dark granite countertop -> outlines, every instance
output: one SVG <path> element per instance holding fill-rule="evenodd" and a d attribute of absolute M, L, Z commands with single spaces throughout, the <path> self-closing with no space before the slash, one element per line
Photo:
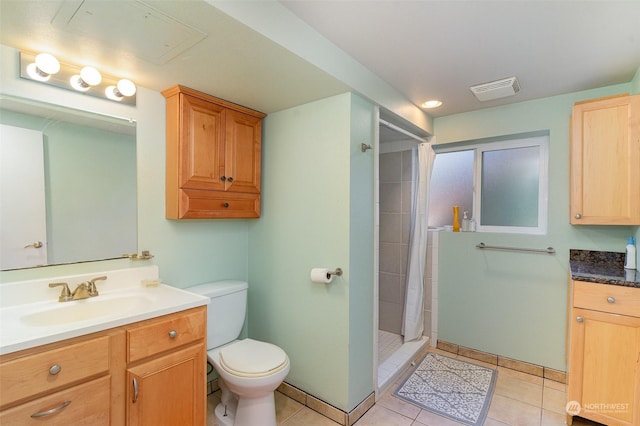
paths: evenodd
<path fill-rule="evenodd" d="M 582 250 L 578 250 L 570 249 L 570 270 L 572 280 L 624 286 L 640 288 L 640 271 L 630 270 L 624 269 L 624 261 L 625 253 Z"/>

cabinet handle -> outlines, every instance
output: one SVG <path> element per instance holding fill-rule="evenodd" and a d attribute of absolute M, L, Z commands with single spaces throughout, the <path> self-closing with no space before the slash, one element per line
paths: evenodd
<path fill-rule="evenodd" d="M 60 365 L 56 364 L 52 366 L 51 366 L 49 370 L 49 374 L 52 375 L 57 375 L 61 370 L 62 369 Z"/>
<path fill-rule="evenodd" d="M 582 215 L 579 213 L 578 212 L 575 216 L 576 219 L 581 219 Z"/>
<path fill-rule="evenodd" d="M 226 175 L 225 177 L 224 175 L 220 177 L 220 180 L 223 182 L 227 180 Z"/>
<path fill-rule="evenodd" d="M 31 415 L 32 418 L 38 418 L 48 416 L 56 413 L 62 410 L 68 406 L 69 404 L 70 406 L 71 401 L 65 401 L 60 405 L 51 409 L 44 411 L 38 412 Z"/>
<path fill-rule="evenodd" d="M 229 207 L 229 203 L 225 202 L 223 205 L 223 207 L 228 208 Z"/>
<path fill-rule="evenodd" d="M 173 339 L 177 336 L 177 332 L 174 330 L 170 330 L 168 334 L 171 339 Z"/>
<path fill-rule="evenodd" d="M 234 177 L 230 177 L 227 179 L 229 183 L 232 183 L 234 179 L 232 178 Z"/>
<path fill-rule="evenodd" d="M 608 303 L 615 303 L 615 298 L 610 296 L 610 297 L 607 298 Z"/>
<path fill-rule="evenodd" d="M 584 321 L 583 317 L 579 316 L 577 318 L 576 316 L 576 321 L 580 323 L 582 323 Z"/>
<path fill-rule="evenodd" d="M 137 402 L 139 392 L 139 388 L 138 383 L 135 377 L 133 379 L 133 387 L 134 393 L 132 402 L 135 403 Z"/>

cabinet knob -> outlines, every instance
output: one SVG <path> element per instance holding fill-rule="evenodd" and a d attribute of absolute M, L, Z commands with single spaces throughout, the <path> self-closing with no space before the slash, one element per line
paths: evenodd
<path fill-rule="evenodd" d="M 62 369 L 60 365 L 56 364 L 54 364 L 54 365 L 50 367 L 49 372 L 50 375 L 57 375 L 61 370 Z"/>
<path fill-rule="evenodd" d="M 579 213 L 578 212 L 575 216 L 576 219 L 581 219 L 582 215 Z"/>
<path fill-rule="evenodd" d="M 615 303 L 615 298 L 610 296 L 610 297 L 607 298 L 608 303 Z"/>
<path fill-rule="evenodd" d="M 229 183 L 233 182 L 234 178 L 233 180 L 233 177 L 230 177 L 227 179 Z"/>
<path fill-rule="evenodd" d="M 576 321 L 580 323 L 582 323 L 584 321 L 583 317 L 579 316 L 577 318 L 576 316 Z"/>
<path fill-rule="evenodd" d="M 226 175 L 225 177 L 224 175 L 220 177 L 220 180 L 223 182 L 227 180 Z"/>
<path fill-rule="evenodd" d="M 177 336 L 177 332 L 174 330 L 170 330 L 168 334 L 171 339 L 173 339 Z"/>
<path fill-rule="evenodd" d="M 223 205 L 223 207 L 228 208 L 229 207 L 229 203 L 225 202 Z"/>

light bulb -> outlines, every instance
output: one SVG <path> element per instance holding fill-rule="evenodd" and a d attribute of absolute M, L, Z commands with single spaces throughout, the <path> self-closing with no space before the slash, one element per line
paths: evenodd
<path fill-rule="evenodd" d="M 51 75 L 57 73 L 60 69 L 60 63 L 53 55 L 46 53 L 40 53 L 35 58 L 35 62 L 28 65 L 27 70 L 28 75 L 33 79 L 38 81 L 45 82 L 49 80 Z"/>
<path fill-rule="evenodd" d="M 80 75 L 73 75 L 70 79 L 70 84 L 74 89 L 78 91 L 85 92 L 89 90 L 90 86 L 84 82 Z"/>
<path fill-rule="evenodd" d="M 35 63 L 32 63 L 27 66 L 26 70 L 29 77 L 36 81 L 45 82 L 49 80 L 51 76 L 50 75 L 50 74 L 45 73 L 40 70 Z"/>
<path fill-rule="evenodd" d="M 442 101 L 438 100 L 431 100 L 424 102 L 421 106 L 424 108 L 428 109 L 429 108 L 436 108 L 442 105 Z"/>
<path fill-rule="evenodd" d="M 127 79 L 122 79 L 118 81 L 117 86 L 117 90 L 124 96 L 133 96 L 136 92 L 136 88 L 135 84 L 131 81 Z"/>
<path fill-rule="evenodd" d="M 105 90 L 105 95 L 108 99 L 116 101 L 120 101 L 124 98 L 123 97 L 117 89 L 116 86 L 110 85 Z"/>
<path fill-rule="evenodd" d="M 35 58 L 35 63 L 40 70 L 45 73 L 50 75 L 57 73 L 60 69 L 60 64 L 58 60 L 52 55 L 47 53 L 40 53 Z"/>
<path fill-rule="evenodd" d="M 70 82 L 71 86 L 76 90 L 80 91 L 85 92 L 92 86 L 98 85 L 101 81 L 102 77 L 99 71 L 92 67 L 87 67 L 81 68 L 80 75 L 75 75 L 71 77 Z"/>
<path fill-rule="evenodd" d="M 101 82 L 102 78 L 100 73 L 97 69 L 88 66 L 81 69 L 80 75 L 83 81 L 87 84 L 93 86 L 97 85 Z"/>

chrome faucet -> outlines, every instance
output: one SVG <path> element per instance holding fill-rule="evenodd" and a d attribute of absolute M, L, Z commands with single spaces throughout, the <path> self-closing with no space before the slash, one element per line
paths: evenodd
<path fill-rule="evenodd" d="M 50 283 L 48 287 L 53 288 L 59 286 L 63 287 L 59 298 L 59 302 L 65 302 L 73 300 L 79 300 L 97 296 L 99 295 L 96 285 L 96 281 L 106 280 L 107 276 L 102 276 L 91 279 L 87 282 L 80 283 L 72 293 L 67 285 L 69 284 L 63 282 L 59 283 Z"/>

